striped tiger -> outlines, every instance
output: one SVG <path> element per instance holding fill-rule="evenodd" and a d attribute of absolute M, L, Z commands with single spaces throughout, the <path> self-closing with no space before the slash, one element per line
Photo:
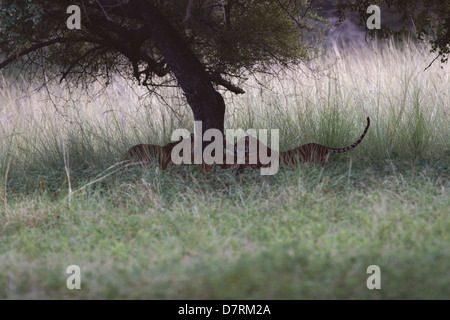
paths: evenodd
<path fill-rule="evenodd" d="M 235 143 L 232 148 L 234 155 L 234 162 L 231 164 L 226 164 L 222 165 L 222 169 L 232 169 L 232 171 L 236 173 L 240 173 L 244 171 L 246 167 L 253 169 L 257 169 L 270 166 L 270 164 L 262 164 L 260 158 L 260 154 L 263 153 L 269 157 L 275 151 L 263 144 L 259 140 L 252 136 L 246 136 L 241 138 L 242 142 Z M 250 144 L 254 144 L 256 147 L 254 150 L 250 147 Z M 237 163 L 242 162 L 244 163 Z M 224 159 L 225 162 L 225 156 Z"/>
<path fill-rule="evenodd" d="M 169 143 L 163 146 L 148 144 L 139 144 L 132 147 L 128 150 L 126 154 L 125 159 L 139 162 L 144 163 L 148 163 L 156 159 L 158 160 L 160 168 L 164 170 L 169 168 L 174 165 L 172 157 L 172 151 L 175 146 L 183 140 L 181 139 L 175 142 Z M 223 158 L 223 162 L 224 163 L 217 165 L 223 169 L 229 169 L 234 170 L 240 166 L 233 164 L 226 164 L 226 154 L 224 151 Z M 194 164 L 194 136 L 195 135 L 191 134 L 191 164 Z M 212 167 L 210 164 L 202 163 L 201 165 L 204 172 L 211 171 Z M 181 157 L 183 156 L 182 152 L 178 155 Z M 236 150 L 236 145 L 234 145 L 234 149 Z"/>
<path fill-rule="evenodd" d="M 163 146 L 148 144 L 139 144 L 132 147 L 128 150 L 126 155 L 126 159 L 139 162 L 148 163 L 155 159 L 157 159 L 161 168 L 166 169 L 170 167 L 173 163 L 171 160 L 171 152 L 172 148 L 168 147 L 167 145 Z"/>
<path fill-rule="evenodd" d="M 139 162 L 148 163 L 156 159 L 158 160 L 160 168 L 164 170 L 171 167 L 174 164 L 171 156 L 172 150 L 176 145 L 182 141 L 182 138 L 178 141 L 169 143 L 163 146 L 148 144 L 139 144 L 132 147 L 128 150 L 125 156 L 125 159 Z M 191 143 L 193 143 L 193 134 L 191 134 Z"/>
<path fill-rule="evenodd" d="M 283 163 L 291 167 L 296 167 L 300 163 L 304 163 L 309 162 L 321 164 L 323 167 L 327 161 L 330 154 L 334 154 L 343 153 L 353 149 L 358 145 L 359 145 L 365 136 L 369 128 L 370 124 L 370 119 L 371 118 L 367 117 L 367 124 L 364 131 L 358 140 L 351 145 L 346 147 L 340 148 L 333 148 L 314 143 L 309 143 L 301 146 L 297 148 L 282 152 L 280 152 L 280 163 Z"/>
<path fill-rule="evenodd" d="M 293 149 L 282 152 L 279 152 L 279 162 L 287 165 L 292 168 L 296 167 L 301 163 L 311 162 L 321 164 L 323 167 L 327 161 L 330 154 L 334 154 L 346 152 L 353 149 L 358 145 L 359 145 L 365 136 L 370 126 L 370 118 L 367 116 L 367 124 L 363 133 L 357 141 L 351 145 L 343 148 L 333 148 L 314 143 L 309 143 Z M 249 155 L 250 147 L 249 148 L 250 136 L 245 136 L 245 160 L 244 164 L 239 165 L 238 172 L 242 172 L 247 166 L 253 169 L 257 169 L 270 166 L 267 164 L 262 164 L 259 158 L 260 146 L 267 148 L 267 155 L 269 156 L 275 151 L 260 143 L 257 139 L 252 137 L 254 140 L 258 142 L 257 153 L 257 159 L 256 163 L 250 163 L 251 159 Z M 236 148 L 235 153 L 236 155 Z"/>

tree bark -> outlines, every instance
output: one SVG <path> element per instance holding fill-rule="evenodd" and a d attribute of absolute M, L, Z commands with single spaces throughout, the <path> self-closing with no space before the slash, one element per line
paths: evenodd
<path fill-rule="evenodd" d="M 225 104 L 223 98 L 220 93 L 216 91 L 211 82 L 209 75 L 202 64 L 194 53 L 165 16 L 152 4 L 144 0 L 140 0 L 135 2 L 140 15 L 151 33 L 152 38 L 154 39 L 157 47 L 163 55 L 168 65 L 173 72 L 186 97 L 188 103 L 192 110 L 195 121 L 202 121 L 202 133 L 211 128 L 219 129 L 223 134 L 224 128 Z"/>

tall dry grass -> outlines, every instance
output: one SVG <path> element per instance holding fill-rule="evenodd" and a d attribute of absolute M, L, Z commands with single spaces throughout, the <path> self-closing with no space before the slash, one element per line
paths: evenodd
<path fill-rule="evenodd" d="M 347 156 L 363 159 L 413 159 L 447 156 L 449 148 L 450 65 L 437 62 L 424 71 L 432 57 L 427 46 L 410 42 L 400 46 L 392 41 L 380 47 L 334 49 L 312 62 L 310 66 L 282 72 L 277 72 L 277 76 L 257 75 L 244 83 L 246 94 L 237 96 L 225 94 L 227 105 L 226 128 L 259 128 L 280 129 L 280 149 L 287 149 L 312 141 L 335 147 L 343 147 L 355 141 L 363 131 L 366 116 L 371 116 L 371 128 L 363 143 Z M 0 174 L 4 178 L 24 180 L 23 176 L 45 176 L 60 175 L 68 165 L 75 171 L 90 177 L 119 161 L 127 148 L 136 143 L 149 143 L 162 144 L 169 141 L 173 129 L 182 127 L 193 130 L 192 115 L 179 90 L 168 89 L 163 92 L 164 102 L 156 96 L 147 96 L 145 89 L 119 78 L 104 89 L 98 84 L 94 84 L 85 91 L 75 88 L 66 88 L 56 84 L 36 92 L 32 90 L 37 85 L 28 85 L 20 80 L 14 82 L 3 77 L 0 81 Z"/>

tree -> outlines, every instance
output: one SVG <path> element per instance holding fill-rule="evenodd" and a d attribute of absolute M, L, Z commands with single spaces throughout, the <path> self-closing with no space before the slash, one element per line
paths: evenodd
<path fill-rule="evenodd" d="M 311 3 L 305 0 L 298 1 L 274 0 L 113 0 L 61 0 L 57 1 L 37 0 L 5 0 L 0 3 L 0 50 L 9 55 L 0 65 L 0 69 L 13 63 L 19 63 L 24 70 L 37 70 L 30 65 L 46 69 L 46 74 L 50 72 L 69 82 L 84 82 L 101 77 L 109 78 L 115 73 L 125 73 L 149 88 L 172 85 L 174 80 L 183 91 L 196 121 L 202 121 L 204 131 L 210 128 L 217 128 L 223 132 L 225 107 L 223 97 L 217 90 L 218 85 L 239 95 L 245 92 L 232 82 L 242 77 L 243 72 L 267 71 L 271 65 L 276 64 L 286 67 L 297 64 L 307 57 L 312 45 L 305 44 L 304 37 L 313 30 L 314 23 L 319 20 L 311 10 Z M 66 25 L 67 7 L 74 4 L 81 8 L 81 29 L 70 30 Z"/>
<path fill-rule="evenodd" d="M 321 0 L 57 0 L 2 0 L 0 4 L 0 51 L 8 56 L 0 65 L 0 69 L 14 63 L 19 64 L 30 77 L 39 76 L 39 68 L 70 83 L 87 82 L 94 79 L 105 79 L 106 84 L 113 74 L 119 73 L 136 79 L 140 84 L 152 89 L 173 84 L 182 88 L 195 119 L 203 122 L 203 131 L 212 128 L 223 130 L 225 105 L 222 95 L 218 91 L 219 86 L 237 94 L 245 93 L 236 83 L 246 73 L 271 71 L 271 66 L 277 65 L 285 68 L 296 65 L 307 59 L 314 48 L 310 34 L 318 31 L 317 24 L 321 20 L 314 10 L 320 7 Z M 449 0 L 437 2 L 430 0 L 335 0 L 335 4 L 343 20 L 347 9 L 358 12 L 363 26 L 368 16 L 366 9 L 370 4 L 377 4 L 400 13 L 400 21 L 406 26 L 414 23 L 420 38 L 429 33 L 433 49 L 446 61 L 449 51 L 450 7 Z M 67 9 L 71 5 L 78 5 L 81 9 L 81 29 L 70 29 L 66 27 Z M 374 30 L 380 37 L 409 31 L 405 28 L 394 32 L 383 26 L 382 30 Z"/>

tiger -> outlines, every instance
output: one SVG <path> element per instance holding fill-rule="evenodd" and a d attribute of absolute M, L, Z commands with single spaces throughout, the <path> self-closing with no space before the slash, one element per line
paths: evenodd
<path fill-rule="evenodd" d="M 131 160 L 137 162 L 144 163 L 148 163 L 156 159 L 158 160 L 161 169 L 165 170 L 173 166 L 174 164 L 172 157 L 172 151 L 175 146 L 182 141 L 181 139 L 178 141 L 170 143 L 163 146 L 150 144 L 139 144 L 132 147 L 126 152 L 125 158 L 127 161 Z M 222 164 L 218 164 L 218 167 L 225 169 L 229 169 L 234 172 L 240 166 L 235 164 L 236 160 L 236 154 L 237 146 L 236 144 L 230 148 L 235 151 L 234 159 L 234 163 L 230 164 L 226 164 L 226 154 L 224 151 Z M 190 134 L 192 155 L 191 153 L 191 164 L 194 164 L 194 134 Z M 212 166 L 203 162 L 201 165 L 204 172 L 208 172 L 212 170 Z M 182 157 L 183 153 L 178 156 Z"/>
<path fill-rule="evenodd" d="M 159 164 L 161 168 L 165 170 L 174 164 L 171 160 L 171 148 L 166 145 L 164 146 L 148 144 L 139 144 L 130 148 L 127 152 L 125 159 L 145 163 L 149 163 L 154 159 L 158 159 Z"/>
<path fill-rule="evenodd" d="M 233 150 L 234 156 L 234 163 L 225 165 L 226 168 L 231 168 L 233 172 L 238 173 L 242 173 L 246 168 L 257 169 L 270 166 L 270 164 L 263 164 L 260 159 L 260 155 L 263 151 L 269 157 L 276 151 L 268 147 L 257 139 L 252 136 L 246 136 L 242 138 L 245 141 L 235 144 Z M 255 151 L 249 146 L 252 144 L 256 145 Z M 264 151 L 261 149 L 265 149 Z"/>
<path fill-rule="evenodd" d="M 362 134 L 359 139 L 352 144 L 346 147 L 340 148 L 333 148 L 325 146 L 315 143 L 311 143 L 305 144 L 297 148 L 282 152 L 280 152 L 280 163 L 283 163 L 291 167 L 295 167 L 299 162 L 304 163 L 308 162 L 320 164 L 323 167 L 326 163 L 330 154 L 337 154 L 346 152 L 351 150 L 358 146 L 364 138 L 370 126 L 370 119 L 371 118 L 367 117 L 367 124 Z"/>
<path fill-rule="evenodd" d="M 174 164 L 171 156 L 172 150 L 176 145 L 182 141 L 182 138 L 178 141 L 169 143 L 163 146 L 150 144 L 139 144 L 131 147 L 127 152 L 124 159 L 144 163 L 148 163 L 157 158 L 160 168 L 164 170 L 170 168 Z M 191 143 L 193 143 L 193 134 L 191 134 Z"/>
<path fill-rule="evenodd" d="M 367 116 L 367 124 L 362 134 L 358 140 L 351 145 L 343 148 L 333 148 L 314 143 L 308 143 L 296 148 L 285 151 L 279 152 L 279 163 L 284 164 L 294 169 L 299 163 L 308 163 L 306 162 L 316 163 L 324 166 L 326 163 L 330 154 L 334 154 L 343 153 L 353 149 L 361 143 L 365 136 L 370 126 L 370 118 Z M 250 150 L 249 146 L 250 142 L 250 136 L 245 136 L 245 162 L 239 166 L 237 170 L 241 172 L 248 167 L 253 169 L 257 169 L 270 166 L 267 164 L 262 164 L 259 158 L 260 146 L 267 148 L 267 154 L 269 157 L 271 153 L 275 151 L 261 143 L 255 138 L 251 137 L 258 142 L 257 157 L 256 163 L 250 163 Z"/>

